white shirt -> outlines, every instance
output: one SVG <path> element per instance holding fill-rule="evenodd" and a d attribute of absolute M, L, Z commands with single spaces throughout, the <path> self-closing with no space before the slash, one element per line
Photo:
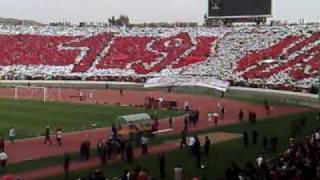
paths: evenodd
<path fill-rule="evenodd" d="M 9 130 L 9 137 L 14 137 L 15 136 L 15 132 L 13 128 Z"/>
<path fill-rule="evenodd" d="M 62 131 L 57 131 L 56 136 L 58 138 L 62 138 L 62 133 L 63 135 Z"/>
<path fill-rule="evenodd" d="M 217 103 L 217 108 L 220 109 L 222 104 L 221 103 L 219 100 Z"/>
<path fill-rule="evenodd" d="M 8 158 L 7 154 L 5 152 L 1 152 L 3 153 L 0 153 L 0 160 L 7 160 Z"/>
<path fill-rule="evenodd" d="M 181 180 L 182 178 L 182 173 L 183 169 L 179 167 L 175 167 L 177 168 L 174 168 L 174 176 L 175 180 Z"/>
<path fill-rule="evenodd" d="M 141 139 L 141 144 L 143 144 L 144 145 L 148 143 L 148 138 L 143 136 Z"/>
<path fill-rule="evenodd" d="M 320 133 L 318 132 L 316 132 L 315 135 L 315 140 L 319 140 L 320 138 Z"/>
<path fill-rule="evenodd" d="M 208 116 L 208 121 L 212 121 L 212 113 L 209 113 Z"/>
<path fill-rule="evenodd" d="M 256 160 L 258 166 L 260 166 L 262 163 L 263 159 L 260 155 Z"/>
<path fill-rule="evenodd" d="M 195 139 L 192 135 L 192 137 L 190 137 L 189 142 L 189 146 L 193 146 L 195 142 Z"/>

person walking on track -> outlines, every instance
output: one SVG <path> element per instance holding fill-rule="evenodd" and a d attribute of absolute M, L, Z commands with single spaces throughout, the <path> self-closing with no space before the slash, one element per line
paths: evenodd
<path fill-rule="evenodd" d="M 49 144 L 52 145 L 52 141 L 50 135 L 50 126 L 47 126 L 45 130 L 45 137 L 43 145 L 44 143 L 44 146 L 47 142 L 51 143 Z"/>

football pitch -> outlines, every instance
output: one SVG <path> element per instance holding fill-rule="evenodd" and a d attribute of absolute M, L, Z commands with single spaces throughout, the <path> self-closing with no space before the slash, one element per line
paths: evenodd
<path fill-rule="evenodd" d="M 146 113 L 150 114 L 156 112 L 159 118 L 165 118 L 169 116 L 176 116 L 181 114 L 181 112 L 174 110 L 156 110 L 132 107 L 116 106 L 106 105 L 65 103 L 57 102 L 46 102 L 46 103 L 38 101 L 24 100 L 0 99 L 0 136 L 7 137 L 9 128 L 14 126 L 17 138 L 33 137 L 42 135 L 46 126 L 51 126 L 54 131 L 54 127 L 61 127 L 66 132 L 92 128 L 93 123 L 97 127 L 102 127 L 109 126 L 116 120 L 118 116 L 139 113 Z"/>

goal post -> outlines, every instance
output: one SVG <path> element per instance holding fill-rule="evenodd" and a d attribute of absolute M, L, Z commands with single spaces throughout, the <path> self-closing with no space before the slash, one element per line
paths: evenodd
<path fill-rule="evenodd" d="M 15 86 L 14 89 L 14 97 L 16 100 L 19 99 L 27 99 L 36 100 L 40 100 L 44 102 L 48 101 L 47 100 L 47 89 L 46 87 L 30 86 Z"/>

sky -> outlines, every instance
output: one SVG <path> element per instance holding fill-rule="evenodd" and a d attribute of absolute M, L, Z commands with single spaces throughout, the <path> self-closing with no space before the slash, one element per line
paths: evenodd
<path fill-rule="evenodd" d="M 189 21 L 202 23 L 204 14 L 207 12 L 207 6 L 208 0 L 0 0 L 0 17 L 12 18 L 29 19 L 35 20 L 44 23 L 55 21 L 68 21 L 74 24 L 83 21 L 94 21 L 98 22 L 105 21 L 113 15 L 117 16 L 121 14 L 128 15 L 132 23 L 151 22 L 174 22 L 178 21 L 191 22 Z M 273 0 L 273 20 L 287 20 L 290 22 L 298 22 L 299 18 L 304 18 L 306 22 L 320 22 L 320 0 Z"/>

